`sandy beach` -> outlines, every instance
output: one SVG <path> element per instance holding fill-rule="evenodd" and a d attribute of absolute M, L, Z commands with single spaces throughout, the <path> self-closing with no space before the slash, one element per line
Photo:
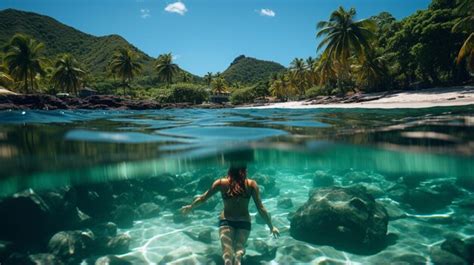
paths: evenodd
<path fill-rule="evenodd" d="M 242 108 L 289 108 L 293 109 L 306 108 L 381 108 L 385 109 L 398 108 L 423 108 L 443 106 L 458 106 L 474 104 L 474 86 L 464 86 L 460 87 L 440 88 L 433 88 L 413 91 L 401 92 L 389 94 L 374 100 L 356 103 L 342 103 L 320 104 L 316 104 L 310 100 L 302 101 L 294 101 L 278 103 L 273 103 L 261 106 L 248 106 Z M 376 97 L 383 94 L 379 93 L 374 93 L 372 94 L 366 94 L 367 97 Z"/>

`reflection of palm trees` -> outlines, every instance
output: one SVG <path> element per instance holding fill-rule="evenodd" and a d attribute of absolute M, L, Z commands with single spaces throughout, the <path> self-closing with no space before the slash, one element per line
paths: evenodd
<path fill-rule="evenodd" d="M 124 88 L 128 87 L 130 88 L 129 84 L 133 79 L 137 75 L 141 72 L 142 66 L 140 62 L 138 62 L 138 58 L 136 54 L 131 50 L 127 48 L 119 48 L 114 54 L 111 61 L 110 65 L 110 69 L 112 73 L 122 79 L 122 84 Z"/>
<path fill-rule="evenodd" d="M 163 54 L 158 57 L 155 65 L 155 69 L 157 72 L 160 79 L 166 83 L 168 87 L 172 82 L 174 76 L 178 73 L 179 69 L 178 65 L 174 63 L 173 62 L 173 57 L 171 53 L 166 53 L 168 54 Z"/>
<path fill-rule="evenodd" d="M 44 73 L 42 64 L 44 60 L 41 54 L 44 48 L 43 44 L 23 34 L 15 34 L 13 37 L 4 49 L 6 53 L 4 59 L 5 65 L 9 73 L 14 80 L 23 82 L 23 89 L 28 94 L 30 85 L 33 90 L 36 83 L 34 81 L 37 75 L 43 75 Z"/>
<path fill-rule="evenodd" d="M 80 69 L 76 60 L 69 53 L 58 59 L 55 64 L 55 68 L 51 78 L 51 82 L 53 83 L 55 87 L 59 87 L 64 88 L 68 91 L 73 93 L 77 95 L 77 88 L 82 84 L 82 79 L 85 75 L 85 72 L 81 69 Z"/>
<path fill-rule="evenodd" d="M 357 21 L 354 20 L 356 13 L 354 7 L 347 11 L 343 7 L 339 7 L 339 9 L 333 12 L 330 17 L 329 21 L 322 21 L 317 24 L 318 31 L 317 37 L 325 37 L 318 46 L 318 50 L 325 47 L 324 52 L 327 60 L 336 61 L 337 65 L 334 67 L 337 75 L 338 87 L 342 90 L 342 81 L 349 78 L 349 60 L 352 55 L 359 56 L 363 55 L 368 50 L 370 50 L 369 40 L 373 37 L 376 26 L 375 22 L 368 19 Z"/>

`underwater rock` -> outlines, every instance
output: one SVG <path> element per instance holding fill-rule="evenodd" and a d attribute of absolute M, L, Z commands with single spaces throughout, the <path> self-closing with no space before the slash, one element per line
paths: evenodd
<path fill-rule="evenodd" d="M 37 254 L 29 255 L 29 259 L 36 265 L 63 265 L 63 263 L 59 258 L 52 254 L 46 253 L 41 253 Z"/>
<path fill-rule="evenodd" d="M 123 254 L 129 251 L 130 241 L 131 243 L 131 238 L 129 235 L 125 234 L 120 234 L 110 239 L 108 243 L 107 244 L 106 253 L 113 254 Z"/>
<path fill-rule="evenodd" d="M 430 252 L 430 257 L 432 262 L 436 265 L 443 265 L 447 264 L 452 265 L 466 265 L 468 264 L 465 260 L 458 256 L 442 249 L 439 247 L 433 247 Z"/>
<path fill-rule="evenodd" d="M 212 244 L 212 234 L 213 230 L 211 229 L 207 229 L 202 231 L 198 234 L 198 240 L 204 243 L 210 244 L 211 242 Z"/>
<path fill-rule="evenodd" d="M 130 206 L 126 205 L 119 205 L 112 213 L 112 221 L 120 228 L 131 228 L 136 217 L 136 213 L 134 209 Z"/>
<path fill-rule="evenodd" d="M 399 208 L 397 204 L 396 203 L 392 201 L 388 201 L 384 200 L 385 201 L 380 201 L 380 202 L 384 207 L 386 210 L 389 217 L 389 220 L 395 220 L 403 218 L 406 218 L 407 216 L 406 212 Z"/>
<path fill-rule="evenodd" d="M 179 209 L 184 206 L 192 203 L 193 199 L 194 198 L 188 197 L 187 198 L 183 198 L 175 199 L 169 202 L 167 206 L 169 208 L 173 210 Z"/>
<path fill-rule="evenodd" d="M 161 175 L 144 179 L 143 178 L 141 186 L 142 185 L 144 189 L 157 192 L 161 195 L 166 195 L 167 192 L 172 189 L 177 187 L 177 185 L 176 180 L 174 176 L 170 174 L 163 174 Z"/>
<path fill-rule="evenodd" d="M 48 244 L 48 251 L 53 254 L 65 261 L 70 262 L 76 262 L 83 258 L 88 252 L 93 242 L 93 238 L 94 236 L 92 232 L 74 231 L 61 231 L 52 236 Z"/>
<path fill-rule="evenodd" d="M 212 174 L 207 174 L 199 178 L 199 180 L 197 184 L 197 190 L 200 191 L 205 191 L 209 189 L 217 178 Z"/>
<path fill-rule="evenodd" d="M 106 222 L 108 223 L 104 223 L 98 224 L 91 228 L 96 238 L 101 237 L 112 237 L 117 235 L 117 225 L 111 222 Z"/>
<path fill-rule="evenodd" d="M 53 255 L 48 253 L 41 253 L 30 255 L 28 255 L 20 253 L 13 253 L 1 264 L 8 265 L 62 265 L 64 264 L 60 259 Z"/>
<path fill-rule="evenodd" d="M 461 239 L 453 237 L 450 237 L 445 240 L 440 246 L 441 249 L 449 252 L 460 257 L 464 260 L 470 264 L 474 264 L 474 252 L 472 252 L 473 249 Z"/>
<path fill-rule="evenodd" d="M 9 254 L 12 253 L 13 248 L 13 244 L 12 242 L 2 241 L 0 239 L 0 262 L 6 259 Z"/>
<path fill-rule="evenodd" d="M 259 173 L 257 173 L 251 178 L 256 181 L 258 185 L 264 188 L 265 189 L 260 189 L 262 196 L 275 196 L 279 194 L 279 190 L 276 186 L 276 182 L 274 178 L 267 175 L 263 175 Z"/>
<path fill-rule="evenodd" d="M 291 198 L 282 198 L 277 201 L 277 207 L 280 208 L 285 209 L 289 209 L 293 207 L 293 203 Z"/>
<path fill-rule="evenodd" d="M 139 219 L 146 219 L 155 217 L 159 215 L 160 213 L 160 208 L 157 204 L 150 202 L 146 203 L 144 203 L 140 205 L 137 209 L 138 220 Z"/>
<path fill-rule="evenodd" d="M 94 264 L 97 265 L 134 265 L 131 262 L 113 255 L 109 255 L 102 257 L 98 258 Z"/>
<path fill-rule="evenodd" d="M 154 197 L 152 201 L 153 202 L 160 206 L 164 206 L 167 202 L 167 198 L 165 196 L 161 195 L 158 195 L 154 196 Z"/>
<path fill-rule="evenodd" d="M 166 195 L 169 199 L 177 199 L 187 197 L 190 195 L 188 191 L 182 188 L 174 188 L 170 190 L 169 190 Z"/>
<path fill-rule="evenodd" d="M 200 205 L 197 209 L 207 211 L 214 211 L 214 210 L 219 203 L 220 201 L 220 199 L 216 196 L 217 197 L 213 197 L 207 200 L 204 204 Z"/>
<path fill-rule="evenodd" d="M 359 253 L 373 253 L 379 251 L 384 247 L 387 234 L 388 216 L 387 212 L 381 204 L 375 201 L 373 197 L 362 187 L 352 187 L 348 188 L 332 187 L 333 188 L 317 189 L 313 190 L 308 201 L 301 207 L 296 212 L 291 218 L 290 229 L 290 235 L 296 239 L 316 244 L 330 245 L 350 252 Z"/>
<path fill-rule="evenodd" d="M 183 231 L 183 233 L 190 237 L 192 239 L 196 241 L 202 242 L 208 244 L 212 243 L 212 234 L 214 231 L 215 230 L 209 228 L 204 230 L 203 230 L 198 233 L 197 233 L 190 231 Z"/>
<path fill-rule="evenodd" d="M 359 183 L 371 183 L 373 180 L 371 176 L 366 172 L 362 171 L 350 171 L 344 175 L 342 179 L 345 183 L 345 185 Z"/>
<path fill-rule="evenodd" d="M 76 187 L 77 201 L 78 208 L 82 211 L 93 218 L 108 218 L 109 214 L 113 208 L 114 204 L 113 191 L 111 185 L 103 183 L 105 184 L 101 184 L 87 185 Z"/>
<path fill-rule="evenodd" d="M 281 247 L 280 249 L 280 253 L 285 256 L 291 257 L 294 260 L 301 262 L 309 263 L 319 256 L 323 256 L 323 253 L 317 249 L 305 244 L 297 243 L 295 244 Z M 292 261 L 292 262 L 288 263 L 288 264 L 292 263 L 296 263 Z"/>
<path fill-rule="evenodd" d="M 61 222 L 61 220 L 55 220 L 50 207 L 39 195 L 32 190 L 28 190 L 23 192 L 17 193 L 10 197 L 4 199 L 0 201 L 0 229 L 1 239 L 15 242 L 19 242 L 27 244 L 36 242 L 47 239 L 48 234 L 52 233 L 57 226 L 58 221 Z"/>
<path fill-rule="evenodd" d="M 465 189 L 470 191 L 474 191 L 474 178 L 471 176 L 458 176 L 457 181 L 456 179 L 456 184 Z"/>
<path fill-rule="evenodd" d="M 329 187 L 334 185 L 334 179 L 332 175 L 326 172 L 319 170 L 315 172 L 313 178 L 313 187 L 319 187 L 317 188 L 325 187 Z"/>
<path fill-rule="evenodd" d="M 413 189 L 406 190 L 401 199 L 402 202 L 406 203 L 412 207 L 416 211 L 422 213 L 431 213 L 444 208 L 452 203 L 453 200 L 460 195 L 460 190 L 454 185 L 450 183 L 441 183 L 441 184 L 426 186 L 428 187 L 420 187 Z"/>
<path fill-rule="evenodd" d="M 253 245 L 256 251 L 258 251 L 261 255 L 260 260 L 263 261 L 269 261 L 274 259 L 278 248 L 275 246 L 271 246 L 265 242 L 266 241 L 255 239 L 257 240 L 253 240 Z"/>

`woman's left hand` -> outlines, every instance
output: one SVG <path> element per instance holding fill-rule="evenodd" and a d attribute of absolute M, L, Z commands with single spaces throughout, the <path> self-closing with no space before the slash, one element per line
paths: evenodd
<path fill-rule="evenodd" d="M 189 213 L 192 209 L 192 206 L 190 205 L 186 205 L 181 208 L 181 212 L 185 215 Z"/>

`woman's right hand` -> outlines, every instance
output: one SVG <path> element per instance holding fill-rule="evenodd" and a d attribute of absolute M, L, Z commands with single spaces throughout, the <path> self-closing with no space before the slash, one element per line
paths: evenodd
<path fill-rule="evenodd" d="M 192 206 L 190 205 L 186 205 L 182 207 L 181 210 L 182 214 L 185 215 L 186 215 L 192 210 Z"/>
<path fill-rule="evenodd" d="M 271 232 L 274 237 L 275 238 L 279 238 L 280 234 L 279 230 L 275 227 L 274 226 L 271 230 Z"/>

